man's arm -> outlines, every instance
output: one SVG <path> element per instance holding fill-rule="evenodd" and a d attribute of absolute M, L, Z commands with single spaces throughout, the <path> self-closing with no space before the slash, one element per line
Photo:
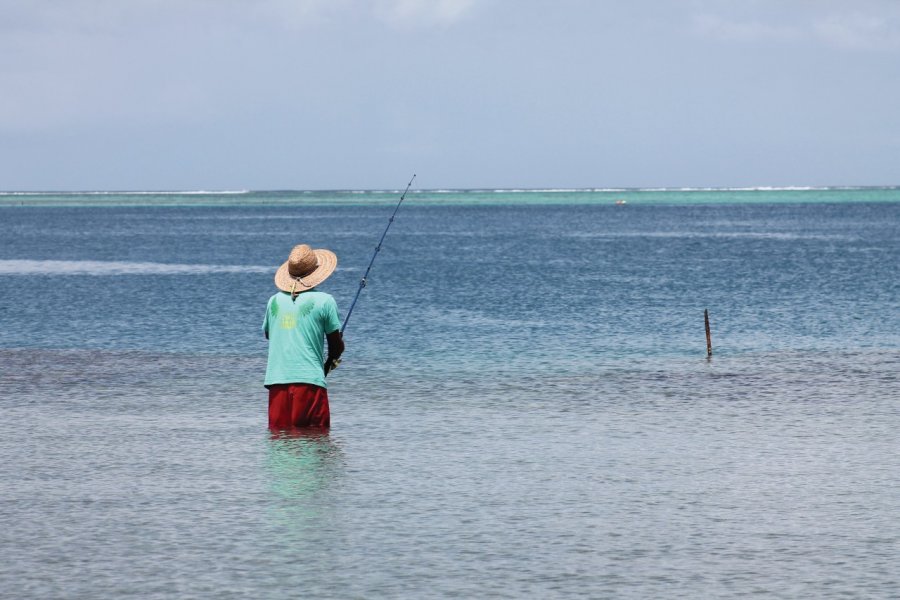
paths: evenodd
<path fill-rule="evenodd" d="M 340 330 L 335 331 L 326 335 L 328 346 L 328 357 L 329 361 L 336 359 L 339 359 L 345 348 L 345 347 Z"/>
<path fill-rule="evenodd" d="M 328 346 L 328 357 L 324 366 L 325 374 L 337 367 L 341 355 L 344 351 L 345 347 L 340 330 L 337 330 L 326 335 Z"/>

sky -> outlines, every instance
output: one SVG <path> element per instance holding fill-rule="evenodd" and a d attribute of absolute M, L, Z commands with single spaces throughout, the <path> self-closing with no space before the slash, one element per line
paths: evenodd
<path fill-rule="evenodd" d="M 401 189 L 414 172 L 418 188 L 549 188 L 900 185 L 900 0 L 157 0 L 0 0 L 0 190 L 164 190 Z"/>

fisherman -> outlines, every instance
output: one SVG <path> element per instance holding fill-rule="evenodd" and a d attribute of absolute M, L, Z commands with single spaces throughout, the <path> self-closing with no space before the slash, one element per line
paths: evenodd
<path fill-rule="evenodd" d="M 316 286 L 326 280 L 337 268 L 336 254 L 327 249 L 313 249 L 304 243 L 293 248 L 287 261 L 280 266 L 274 277 L 275 285 L 280 291 L 269 299 L 262 329 L 269 342 L 268 360 L 264 384 L 269 391 L 268 419 L 270 429 L 289 429 L 299 427 L 330 427 L 330 414 L 325 375 L 327 371 L 336 367 L 344 348 L 336 302 L 331 295 L 317 290 Z M 324 351 L 324 339 L 328 342 L 327 360 Z"/>

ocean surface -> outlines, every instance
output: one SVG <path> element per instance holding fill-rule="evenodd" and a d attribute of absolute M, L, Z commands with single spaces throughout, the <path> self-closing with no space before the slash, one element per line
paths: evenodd
<path fill-rule="evenodd" d="M 340 257 L 339 269 L 320 289 L 334 295 L 344 316 L 400 192 L 336 192 L 0 193 L 0 598 L 898 598 L 900 581 L 900 188 L 706 190 L 441 190 L 410 193 L 394 221 L 347 328 L 345 361 L 329 378 L 333 428 L 326 434 L 275 434 L 266 428 L 265 343 L 260 328 L 275 269 L 297 242 L 331 249 Z M 714 356 L 707 358 L 703 311 L 709 309 Z"/>

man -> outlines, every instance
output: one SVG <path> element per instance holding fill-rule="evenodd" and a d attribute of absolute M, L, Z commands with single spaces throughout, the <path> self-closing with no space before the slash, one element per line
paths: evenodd
<path fill-rule="evenodd" d="M 313 249 L 304 244 L 293 248 L 287 261 L 280 266 L 274 277 L 275 285 L 280 291 L 269 299 L 262 329 L 269 342 L 268 360 L 264 385 L 269 389 L 269 427 L 275 429 L 288 429 L 298 427 L 330 427 L 330 415 L 324 366 L 335 367 L 344 349 L 336 303 L 331 295 L 316 290 L 315 286 L 326 280 L 336 270 L 337 258 L 333 252 L 323 249 Z M 328 341 L 327 361 L 324 353 L 324 338 Z"/>

